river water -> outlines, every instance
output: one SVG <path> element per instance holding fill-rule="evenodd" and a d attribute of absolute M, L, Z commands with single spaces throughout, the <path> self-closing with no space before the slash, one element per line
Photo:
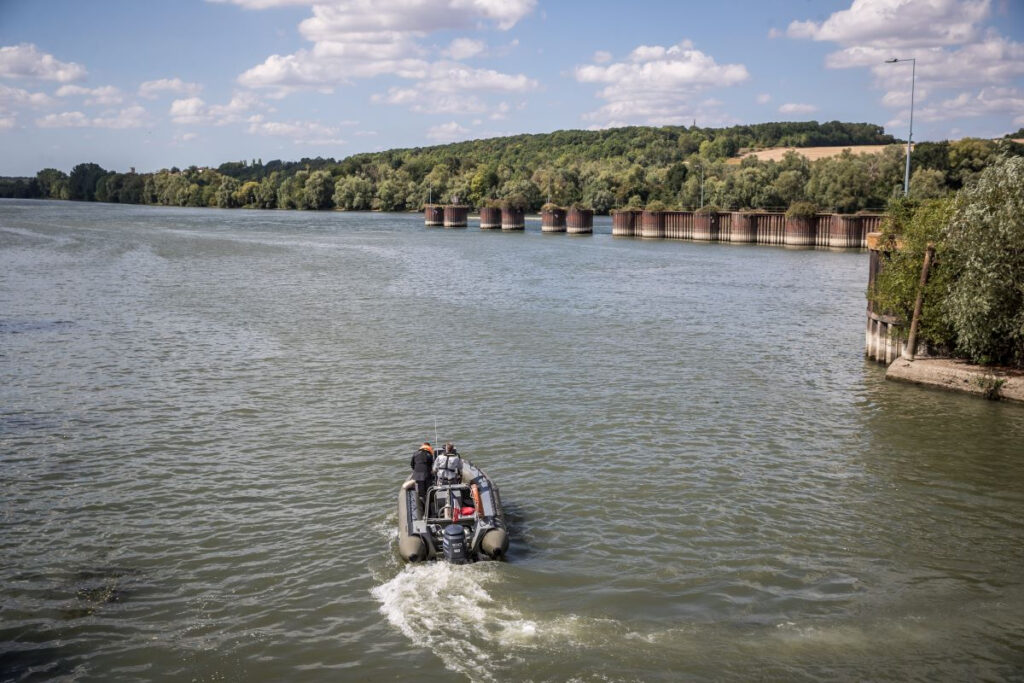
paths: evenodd
<path fill-rule="evenodd" d="M 525 234 L 423 228 L 421 216 L 206 210 L 3 200 L 0 211 L 0 680 L 311 680 L 637 681 L 786 679 L 954 680 L 1024 678 L 1024 408 L 884 382 L 882 367 L 863 361 L 865 253 L 611 238 L 606 219 L 592 236 L 545 235 L 532 223 Z M 417 442 L 434 436 L 435 419 L 441 440 L 450 439 L 500 485 L 512 531 L 508 562 L 402 567 L 395 549 L 396 492 Z"/>

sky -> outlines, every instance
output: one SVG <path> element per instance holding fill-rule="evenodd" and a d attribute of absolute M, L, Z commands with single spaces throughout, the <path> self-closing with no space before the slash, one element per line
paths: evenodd
<path fill-rule="evenodd" d="M 227 161 L 345 157 L 356 153 L 516 134 L 635 125 L 696 125 L 714 127 L 773 121 L 833 120 L 875 123 L 902 140 L 908 136 L 912 75 L 914 141 L 1003 136 L 1024 126 L 1024 0 L 720 0 L 716 2 L 568 0 L 131 0 L 0 0 L 0 175 L 31 175 L 48 166 L 68 171 L 77 163 L 94 162 L 112 171 L 153 171 L 174 166 L 215 166 Z M 892 58 L 917 60 L 886 64 Z"/>

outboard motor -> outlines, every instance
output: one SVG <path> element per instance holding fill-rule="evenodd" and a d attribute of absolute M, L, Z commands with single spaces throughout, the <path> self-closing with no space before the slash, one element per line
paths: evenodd
<path fill-rule="evenodd" d="M 447 561 L 454 564 L 464 564 L 469 561 L 467 551 L 465 530 L 461 525 L 453 524 L 445 527 L 443 531 L 443 552 Z"/>

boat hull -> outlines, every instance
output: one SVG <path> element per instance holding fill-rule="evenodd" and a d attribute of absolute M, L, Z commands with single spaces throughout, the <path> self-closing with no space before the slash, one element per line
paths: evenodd
<path fill-rule="evenodd" d="M 464 458 L 460 481 L 450 486 L 433 486 L 428 489 L 426 507 L 419 502 L 415 482 L 410 476 L 401 486 L 398 493 L 398 551 L 403 560 L 410 563 L 440 559 L 447 559 L 443 550 L 442 538 L 446 527 L 456 524 L 464 528 L 468 547 L 466 557 L 470 561 L 502 559 L 508 551 L 509 539 L 498 488 L 482 471 Z"/>

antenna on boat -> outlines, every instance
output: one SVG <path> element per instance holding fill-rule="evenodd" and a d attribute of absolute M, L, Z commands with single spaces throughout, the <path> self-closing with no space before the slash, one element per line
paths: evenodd
<path fill-rule="evenodd" d="M 436 416 L 432 419 L 434 420 L 435 441 L 435 445 L 440 443 L 439 441 L 437 427 Z"/>

